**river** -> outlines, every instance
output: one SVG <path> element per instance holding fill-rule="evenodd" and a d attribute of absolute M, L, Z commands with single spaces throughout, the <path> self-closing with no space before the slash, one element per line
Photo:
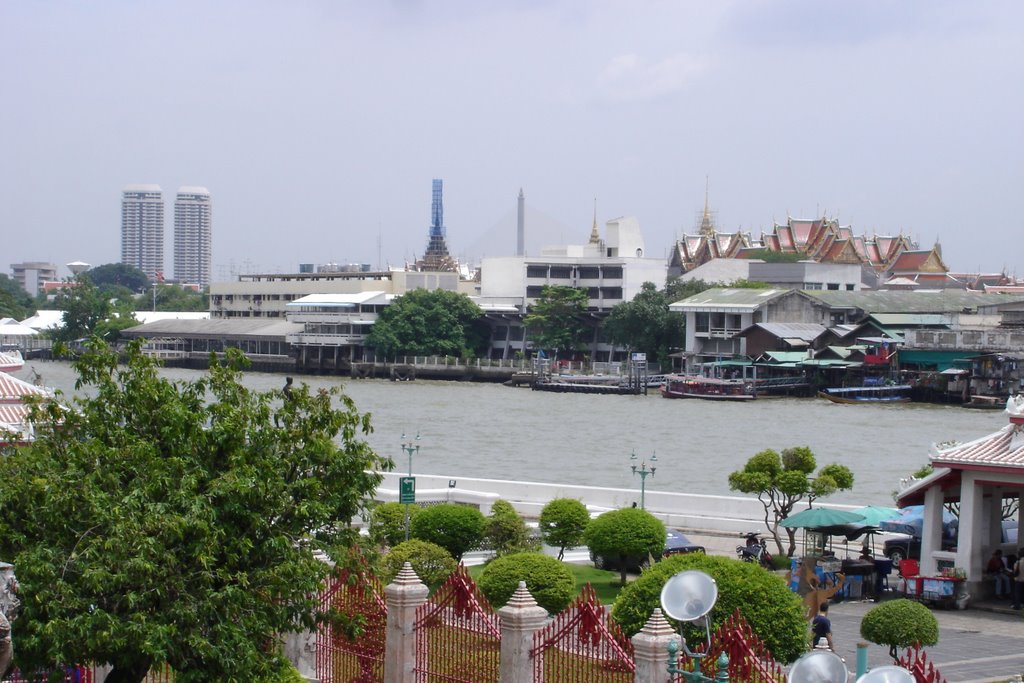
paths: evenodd
<path fill-rule="evenodd" d="M 640 478 L 631 473 L 630 453 L 649 460 L 656 453 L 657 472 L 646 479 L 646 490 L 731 495 L 726 477 L 761 449 L 806 445 L 814 451 L 819 466 L 836 461 L 853 470 L 855 489 L 829 497 L 832 501 L 853 504 L 890 504 L 900 479 L 927 463 L 930 444 L 949 440 L 968 441 L 988 434 L 1006 425 L 1006 413 L 927 404 L 873 405 L 839 405 L 815 398 L 770 398 L 744 403 L 721 403 L 698 400 L 663 400 L 653 389 L 648 396 L 628 396 L 546 393 L 494 384 L 433 381 L 398 382 L 296 375 L 295 382 L 315 388 L 341 385 L 362 412 L 371 412 L 374 431 L 367 439 L 377 452 L 392 457 L 401 472 L 409 466 L 401 447 L 402 436 L 421 435 L 413 472 L 448 476 L 520 480 L 639 489 Z M 27 380 L 35 367 L 48 387 L 74 393 L 74 373 L 68 363 L 35 361 L 14 375 Z M 244 383 L 256 390 L 281 389 L 284 377 L 278 374 L 246 373 Z M 161 372 L 172 378 L 195 377 L 196 371 L 168 368 Z"/>

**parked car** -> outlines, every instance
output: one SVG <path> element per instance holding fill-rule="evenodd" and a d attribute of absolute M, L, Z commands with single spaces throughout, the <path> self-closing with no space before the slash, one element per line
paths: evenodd
<path fill-rule="evenodd" d="M 883 542 L 883 554 L 896 564 L 902 559 L 920 559 L 921 547 L 921 541 L 919 537 L 902 534 L 897 534 Z M 1018 520 L 1002 520 L 1001 542 L 1016 545 L 1018 541 Z M 954 550 L 957 545 L 957 537 L 956 528 L 953 527 L 951 536 L 944 536 L 942 540 L 942 550 Z"/>
<path fill-rule="evenodd" d="M 706 553 L 705 547 L 693 543 L 680 531 L 669 528 L 666 532 L 666 541 L 663 550 L 653 558 L 656 562 L 663 557 L 677 554 L 700 553 Z M 619 570 L 619 557 L 598 555 L 591 551 L 589 556 L 597 569 Z M 626 570 L 637 571 L 648 562 L 649 557 L 629 556 L 626 559 Z"/>

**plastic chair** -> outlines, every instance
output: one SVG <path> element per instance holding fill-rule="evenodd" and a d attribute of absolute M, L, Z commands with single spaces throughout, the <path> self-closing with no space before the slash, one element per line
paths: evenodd
<path fill-rule="evenodd" d="M 919 575 L 919 564 L 918 560 L 907 559 L 899 561 L 899 573 L 901 577 L 906 578 L 915 577 Z"/>

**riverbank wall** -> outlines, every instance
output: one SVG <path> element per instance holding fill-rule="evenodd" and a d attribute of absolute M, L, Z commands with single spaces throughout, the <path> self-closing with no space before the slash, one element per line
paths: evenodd
<path fill-rule="evenodd" d="M 502 499 L 508 501 L 526 518 L 538 518 L 545 504 L 556 498 L 575 498 L 584 503 L 592 514 L 639 505 L 641 494 L 639 488 L 626 489 L 508 480 L 482 479 L 453 476 L 420 474 L 416 477 L 416 502 L 423 503 L 451 502 L 478 506 L 488 516 L 495 500 Z M 764 507 L 756 498 L 656 491 L 645 491 L 644 507 L 668 526 L 696 532 L 707 532 L 726 535 L 765 531 Z M 387 472 L 376 493 L 376 499 L 382 502 L 399 501 L 399 480 L 406 474 Z M 829 508 L 851 510 L 857 506 L 828 504 Z M 807 505 L 799 505 L 794 512 L 806 509 Z"/>

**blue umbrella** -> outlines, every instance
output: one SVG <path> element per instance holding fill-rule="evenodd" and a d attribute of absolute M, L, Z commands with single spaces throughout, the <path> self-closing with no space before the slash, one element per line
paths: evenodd
<path fill-rule="evenodd" d="M 923 521 L 924 505 L 919 505 L 904 507 L 899 516 L 888 520 L 882 520 L 878 525 L 880 529 L 887 532 L 908 534 L 917 537 L 921 537 L 923 530 Z M 943 536 L 948 537 L 953 536 L 953 530 L 957 527 L 958 518 L 943 507 Z"/>

